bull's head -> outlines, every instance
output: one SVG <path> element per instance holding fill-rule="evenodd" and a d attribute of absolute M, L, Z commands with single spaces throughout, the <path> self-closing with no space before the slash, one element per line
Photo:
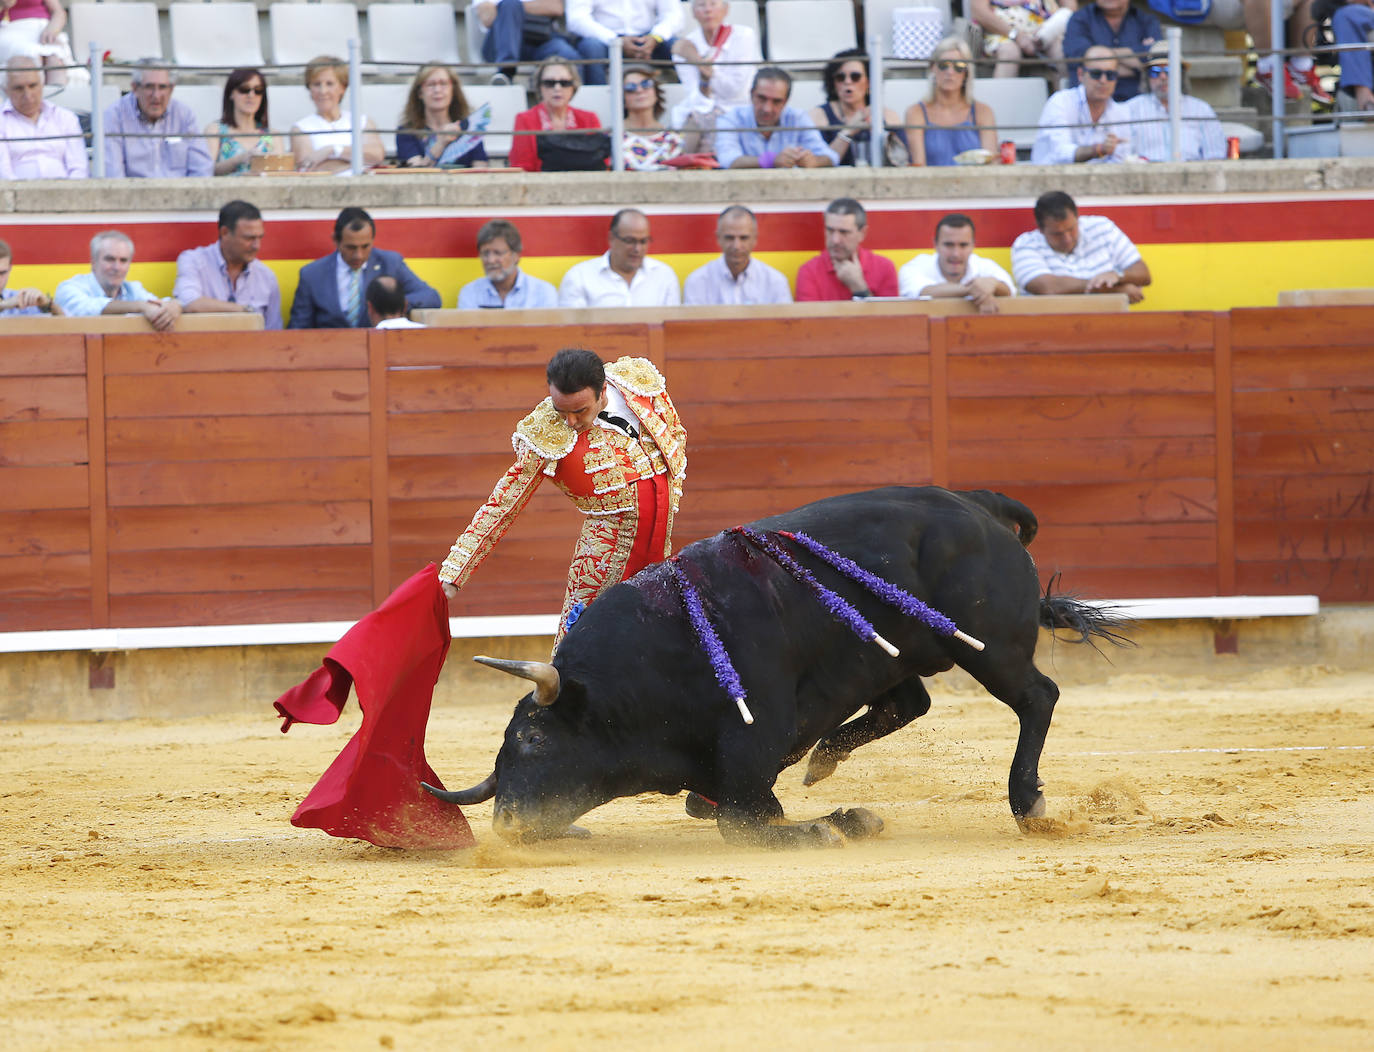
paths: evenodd
<path fill-rule="evenodd" d="M 504 839 L 515 841 L 539 840 L 562 835 L 575 819 L 615 795 L 599 791 L 595 784 L 597 744 L 578 732 L 577 719 L 585 702 L 585 692 L 580 684 L 563 685 L 558 669 L 547 663 L 508 660 L 477 656 L 478 662 L 533 682 L 536 688 L 518 703 L 491 776 L 467 790 L 451 792 L 424 785 L 436 797 L 462 805 L 476 804 L 494 798 L 493 827 Z"/>

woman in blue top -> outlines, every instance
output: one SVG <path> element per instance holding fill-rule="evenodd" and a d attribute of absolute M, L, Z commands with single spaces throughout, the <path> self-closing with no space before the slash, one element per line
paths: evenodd
<path fill-rule="evenodd" d="M 823 84 L 827 99 L 823 105 L 812 109 L 809 114 L 824 140 L 838 156 L 840 166 L 870 165 L 870 105 L 868 59 L 864 50 L 855 48 L 839 51 L 825 68 Z M 883 155 L 885 165 L 906 166 L 910 156 L 906 133 L 902 129 L 896 112 L 885 108 L 883 122 L 888 138 Z"/>
<path fill-rule="evenodd" d="M 931 73 L 927 99 L 910 107 L 904 116 L 912 146 L 912 165 L 947 166 L 955 164 L 955 156 L 965 151 L 981 147 L 995 154 L 996 148 L 995 117 L 990 107 L 973 99 L 973 87 L 975 77 L 971 50 L 962 38 L 950 37 L 939 42 L 931 56 Z"/>
<path fill-rule="evenodd" d="M 431 63 L 419 69 L 412 83 L 396 138 L 398 161 L 401 165 L 419 167 L 464 167 L 486 167 L 488 159 L 480 135 L 466 136 L 471 112 L 456 74 L 445 66 Z M 467 146 L 459 147 L 449 150 L 456 142 Z"/>

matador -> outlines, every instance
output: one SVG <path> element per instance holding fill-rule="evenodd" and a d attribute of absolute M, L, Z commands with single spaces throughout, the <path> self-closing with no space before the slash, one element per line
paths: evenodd
<path fill-rule="evenodd" d="M 512 437 L 516 459 L 452 547 L 438 575 L 451 599 L 505 534 L 545 477 L 551 478 L 585 517 L 575 546 L 555 640 L 555 649 L 578 612 L 606 589 L 670 555 L 672 524 L 680 503 L 687 462 L 685 432 L 660 373 L 648 359 L 627 356 L 607 365 L 589 350 L 564 349 L 551 358 L 546 373 L 550 395 L 519 423 Z"/>

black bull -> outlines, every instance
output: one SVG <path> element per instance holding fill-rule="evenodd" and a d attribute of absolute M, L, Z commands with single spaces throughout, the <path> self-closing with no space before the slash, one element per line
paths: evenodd
<path fill-rule="evenodd" d="M 788 548 L 820 581 L 855 605 L 901 653 L 895 659 L 830 616 L 809 589 L 773 560 L 728 531 L 684 548 L 681 565 L 697 589 L 747 692 L 754 723 L 748 726 L 722 689 L 685 613 L 681 593 L 667 564 L 653 566 L 607 592 L 587 608 L 563 641 L 551 663 L 501 663 L 539 685 L 516 705 L 490 779 L 468 791 L 435 794 L 461 804 L 495 797 L 494 827 L 506 839 L 527 840 L 559 836 L 580 816 L 611 799 L 651 791 L 673 795 L 687 788 L 715 802 L 718 827 L 727 841 L 776 844 L 828 842 L 878 826 L 865 811 L 843 812 L 811 822 L 787 823 L 772 789 L 779 773 L 815 747 L 806 781 L 822 779 L 855 748 L 896 731 L 927 711 L 931 700 L 921 679 L 959 665 L 1016 713 L 1021 725 L 1007 785 L 1011 810 L 1019 822 L 1045 811 L 1037 767 L 1060 690 L 1033 665 L 1039 626 L 1072 629 L 1081 641 L 1095 635 L 1114 640 L 1113 619 L 1065 595 L 1042 596 L 1028 546 L 1038 527 L 1028 507 L 996 492 L 894 487 L 830 498 L 751 524 L 757 531 L 800 531 L 918 597 L 987 646 L 980 652 L 905 615 L 794 544 Z"/>

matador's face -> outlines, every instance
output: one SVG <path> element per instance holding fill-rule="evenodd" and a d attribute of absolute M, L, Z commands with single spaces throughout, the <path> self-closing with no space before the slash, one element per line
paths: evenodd
<path fill-rule="evenodd" d="M 553 406 L 563 420 L 579 435 L 591 428 L 595 422 L 599 413 L 605 409 L 607 402 L 604 384 L 599 392 L 588 386 L 570 394 L 561 391 L 550 383 L 549 391 Z"/>

